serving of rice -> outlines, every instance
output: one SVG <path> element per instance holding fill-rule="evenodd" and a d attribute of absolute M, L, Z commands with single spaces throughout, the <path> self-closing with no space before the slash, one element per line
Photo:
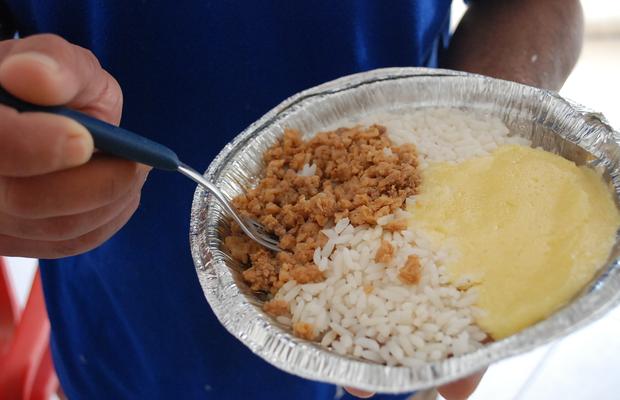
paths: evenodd
<path fill-rule="evenodd" d="M 420 364 L 470 352 L 480 347 L 488 336 L 475 324 L 475 317 L 483 311 L 474 307 L 477 298 L 476 289 L 450 284 L 446 269 L 446 262 L 457 255 L 447 242 L 439 246 L 433 245 L 425 233 L 414 225 L 400 232 L 382 229 L 386 224 L 397 220 L 410 219 L 408 212 L 401 209 L 392 214 L 378 218 L 376 226 L 352 226 L 348 218 L 341 219 L 332 228 L 321 230 L 329 238 L 323 246 L 315 250 L 313 261 L 324 274 L 326 280 L 316 283 L 300 284 L 292 280 L 283 285 L 275 295 L 274 300 L 286 302 L 291 315 L 275 317 L 279 322 L 318 340 L 320 344 L 338 353 L 389 365 L 415 366 Z M 530 145 L 525 138 L 510 135 L 505 125 L 497 118 L 454 109 L 423 109 L 411 112 L 382 112 L 349 121 L 350 125 L 378 123 L 386 127 L 390 139 L 398 145 L 413 143 L 417 148 L 421 170 L 435 162 L 459 162 L 470 158 L 489 154 L 498 147 L 507 144 Z M 418 257 L 421 267 L 421 274 L 418 284 L 409 284 L 399 278 L 399 271 L 411 255 Z M 394 254 L 388 262 L 376 262 L 375 255 L 382 242 L 390 242 Z M 305 165 L 299 173 L 311 176 L 314 172 L 313 165 Z M 415 202 L 415 195 L 407 199 L 407 203 Z"/>

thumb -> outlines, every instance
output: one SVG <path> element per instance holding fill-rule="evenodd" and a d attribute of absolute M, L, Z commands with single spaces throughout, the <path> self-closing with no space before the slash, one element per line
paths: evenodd
<path fill-rule="evenodd" d="M 374 393 L 365 391 L 358 389 L 350 387 L 345 387 L 344 389 L 349 393 L 352 395 L 361 399 L 366 399 L 370 398 L 374 396 Z"/>
<path fill-rule="evenodd" d="M 41 105 L 66 105 L 117 125 L 120 120 L 122 105 L 122 93 L 116 80 L 102 68 L 92 52 L 70 43 L 56 35 L 44 34 L 0 43 L 0 83 L 7 91 L 24 100 Z"/>

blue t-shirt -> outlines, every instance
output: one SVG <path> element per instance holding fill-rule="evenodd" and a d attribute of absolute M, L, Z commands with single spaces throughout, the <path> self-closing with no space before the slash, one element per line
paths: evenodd
<path fill-rule="evenodd" d="M 124 95 L 123 125 L 172 147 L 186 163 L 202 170 L 231 138 L 285 98 L 301 90 L 344 75 L 380 67 L 397 66 L 436 66 L 438 53 L 447 45 L 450 0 L 373 1 L 369 0 L 280 1 L 134 0 L 3 0 L 9 4 L 21 36 L 50 31 L 93 51 L 106 69 L 120 81 Z M 155 399 L 159 398 L 256 399 L 320 399 L 351 398 L 330 385 L 308 381 L 282 372 L 258 358 L 221 327 L 208 306 L 196 276 L 188 245 L 189 213 L 195 185 L 178 174 L 153 171 L 143 190 L 141 205 L 132 219 L 117 235 L 96 250 L 77 257 L 42 262 L 42 276 L 52 330 L 53 357 L 62 386 L 70 399 Z M 380 395 L 376 399 L 405 397 Z"/>

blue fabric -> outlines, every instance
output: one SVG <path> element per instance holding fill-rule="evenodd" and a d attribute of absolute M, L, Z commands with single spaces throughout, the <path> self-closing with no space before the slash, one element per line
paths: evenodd
<path fill-rule="evenodd" d="M 119 0 L 7 0 L 22 36 L 49 31 L 92 50 L 123 87 L 125 101 L 122 125 L 173 147 L 185 162 L 202 170 L 231 138 L 282 100 L 300 90 L 351 73 L 387 66 L 436 66 L 438 53 L 447 43 L 450 0 L 385 1 L 355 0 L 293 1 Z M 143 189 L 141 206 L 133 218 L 118 234 L 101 247 L 82 256 L 42 263 L 42 275 L 52 329 L 53 357 L 63 388 L 71 399 L 197 398 L 218 399 L 334 399 L 335 386 L 306 381 L 275 369 L 251 353 L 220 326 L 206 302 L 194 272 L 188 244 L 188 221 L 194 185 L 180 175 L 154 171 Z M 405 396 L 380 396 L 376 399 L 401 398 Z"/>

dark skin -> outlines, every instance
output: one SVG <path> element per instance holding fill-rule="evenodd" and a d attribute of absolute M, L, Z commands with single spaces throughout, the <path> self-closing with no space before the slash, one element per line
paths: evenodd
<path fill-rule="evenodd" d="M 17 114 L 14 110 L 0 105 L 0 254 L 39 258 L 58 258 L 82 253 L 98 246 L 119 230 L 129 219 L 138 206 L 141 188 L 149 169 L 138 164 L 93 153 L 92 139 L 83 127 L 63 117 L 36 113 Z M 473 72 L 556 90 L 560 88 L 575 64 L 581 48 L 583 25 L 582 11 L 578 0 L 472 0 L 471 5 L 456 32 L 451 45 L 442 63 L 442 67 Z M 42 105 L 65 105 L 115 124 L 121 120 L 122 94 L 117 82 L 100 65 L 92 53 L 52 35 L 36 35 L 25 39 L 0 41 L 0 84 L 17 97 Z M 439 388 L 440 393 L 449 400 L 465 399 L 472 393 L 483 375 L 479 373 Z M 11 31 L 0 8 L 0 34 Z M 371 393 L 348 389 L 351 393 L 367 398 Z M 60 182 L 67 184 L 72 190 L 58 190 Z"/>
<path fill-rule="evenodd" d="M 442 62 L 443 67 L 481 74 L 557 91 L 561 88 L 576 63 L 582 46 L 583 29 L 583 15 L 579 0 L 477 0 L 472 2 L 454 34 L 448 52 Z"/>
<path fill-rule="evenodd" d="M 582 46 L 583 30 L 583 14 L 579 0 L 472 0 L 468 9 L 458 26 L 453 36 L 447 53 L 441 61 L 441 67 L 475 73 L 557 91 L 561 88 L 577 61 Z M 484 371 L 437 388 L 439 393 L 448 400 L 459 400 L 468 398 L 475 391 L 484 373 Z M 372 393 L 349 388 L 350 393 L 362 398 L 372 397 Z"/>

